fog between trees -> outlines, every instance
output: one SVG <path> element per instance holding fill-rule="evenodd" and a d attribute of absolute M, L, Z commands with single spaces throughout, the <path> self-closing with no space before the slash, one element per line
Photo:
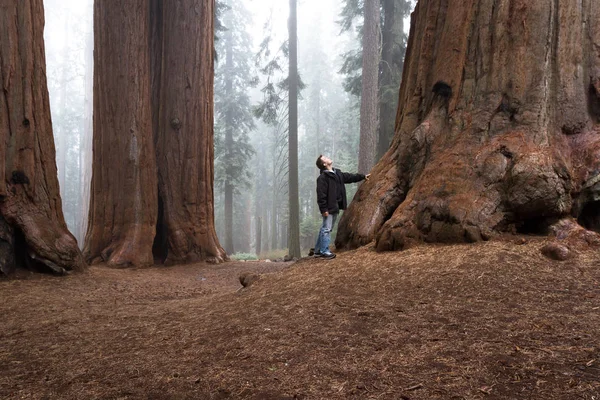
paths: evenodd
<path fill-rule="evenodd" d="M 287 2 L 250 0 L 237 1 L 221 0 L 217 2 L 217 20 L 215 77 L 215 219 L 219 240 L 229 254 L 245 253 L 239 257 L 281 257 L 287 253 L 289 225 L 288 188 L 288 36 L 287 25 L 289 9 Z M 298 118 L 299 229 L 302 252 L 313 246 L 320 219 L 315 197 L 316 159 L 319 154 L 331 155 L 337 168 L 352 172 L 357 171 L 359 157 L 360 93 L 353 81 L 360 80 L 360 60 L 362 41 L 362 0 L 305 0 L 297 2 L 299 87 Z M 45 0 L 45 37 L 48 83 L 56 148 L 60 188 L 67 225 L 82 248 L 87 225 L 92 154 L 93 0 Z M 408 14 L 414 5 L 409 0 L 382 1 L 382 22 L 385 29 L 384 9 L 387 5 L 388 18 L 395 17 L 396 43 L 392 48 L 396 60 L 402 60 L 408 29 Z M 388 80 L 379 92 L 389 108 L 395 110 L 400 83 Z M 383 75 L 397 75 L 388 63 L 380 68 Z M 353 197 L 356 188 L 354 184 L 349 189 L 349 198 Z"/>

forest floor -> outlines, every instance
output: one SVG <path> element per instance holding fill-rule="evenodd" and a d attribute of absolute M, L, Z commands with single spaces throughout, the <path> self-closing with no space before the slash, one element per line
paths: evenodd
<path fill-rule="evenodd" d="M 503 399 L 600 399 L 600 254 L 589 252 L 563 262 L 547 260 L 539 253 L 544 239 L 527 237 L 524 245 L 508 239 L 471 245 L 423 246 L 397 253 L 376 253 L 370 246 L 340 254 L 335 260 L 303 259 L 295 263 L 235 262 L 215 266 L 205 264 L 119 271 L 99 266 L 64 278 L 35 275 L 0 281 L 0 399 Z M 248 271 L 262 277 L 248 288 L 240 289 L 239 274 Z"/>

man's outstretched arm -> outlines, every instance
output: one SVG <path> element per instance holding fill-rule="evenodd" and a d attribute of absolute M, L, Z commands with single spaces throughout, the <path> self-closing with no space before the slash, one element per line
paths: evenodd
<path fill-rule="evenodd" d="M 344 183 L 354 183 L 359 182 L 363 180 L 368 180 L 370 176 L 370 174 L 366 175 L 360 174 L 354 174 L 350 173 L 342 172 L 343 180 L 344 178 Z"/>

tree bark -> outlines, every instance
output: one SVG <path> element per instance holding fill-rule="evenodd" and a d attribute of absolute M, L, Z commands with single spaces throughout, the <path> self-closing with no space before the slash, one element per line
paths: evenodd
<path fill-rule="evenodd" d="M 214 0 L 189 0 L 174 2 L 159 0 L 134 0 L 123 3 L 96 0 L 95 9 L 96 40 L 95 45 L 96 75 L 94 97 L 94 170 L 90 216 L 85 252 L 89 260 L 106 261 L 111 265 L 148 265 L 155 261 L 171 263 L 205 261 L 218 262 L 226 259 L 225 251 L 219 245 L 214 226 L 213 173 L 213 24 Z"/>
<path fill-rule="evenodd" d="M 379 50 L 380 6 L 379 0 L 364 0 L 364 7 L 363 57 L 362 66 L 362 84 L 360 118 L 360 132 L 359 155 L 358 169 L 359 173 L 368 174 L 375 162 L 378 126 L 378 79 L 380 55 Z"/>
<path fill-rule="evenodd" d="M 93 146 L 93 113 L 94 55 L 94 38 L 93 29 L 86 32 L 85 61 L 85 70 L 84 125 L 81 135 L 80 148 L 80 178 L 81 186 L 79 189 L 79 204 L 81 217 L 78 229 L 79 233 L 76 238 L 80 247 L 83 249 L 88 223 L 92 170 Z M 88 11 L 93 15 L 93 4 Z"/>
<path fill-rule="evenodd" d="M 299 192 L 298 167 L 298 77 L 297 54 L 297 0 L 290 0 L 289 35 L 289 139 L 288 143 L 289 155 L 289 224 L 288 251 L 291 258 L 300 258 L 301 254 L 300 245 Z"/>
<path fill-rule="evenodd" d="M 600 218 L 597 206 L 600 196 L 600 157 L 600 55 L 600 4 L 592 0 L 575 1 L 513 0 L 502 2 L 491 0 L 420 0 L 414 12 L 400 95 L 395 137 L 390 149 L 374 169 L 371 179 L 361 187 L 353 203 L 340 222 L 336 245 L 347 248 L 363 245 L 375 239 L 378 251 L 402 249 L 416 242 L 468 242 L 488 239 L 501 232 L 545 232 L 559 220 L 574 218 L 591 228 Z"/>
<path fill-rule="evenodd" d="M 161 76 L 159 127 L 156 149 L 157 155 L 159 190 L 164 206 L 164 219 L 168 232 L 168 253 L 167 262 L 172 263 L 204 261 L 220 262 L 228 258 L 219 243 L 214 226 L 214 199 L 213 188 L 214 156 L 213 127 L 214 34 L 214 0 L 183 0 L 165 3 L 163 10 L 163 56 Z"/>
<path fill-rule="evenodd" d="M 86 266 L 74 238 L 67 229 L 62 211 L 62 205 L 57 177 L 56 156 L 52 130 L 46 75 L 46 66 L 43 36 L 44 14 L 42 0 L 0 0 L 0 109 L 0 274 L 10 273 L 21 263 L 25 266 L 60 273 L 70 270 L 82 270 Z"/>
<path fill-rule="evenodd" d="M 149 0 L 134 0 L 118 3 L 108 0 L 96 0 L 94 9 L 95 53 L 93 140 L 93 170 L 89 219 L 84 254 L 91 262 L 103 261 L 112 266 L 140 266 L 153 264 L 152 250 L 158 211 L 156 169 L 152 136 L 150 75 L 150 63 L 147 39 L 149 35 Z"/>

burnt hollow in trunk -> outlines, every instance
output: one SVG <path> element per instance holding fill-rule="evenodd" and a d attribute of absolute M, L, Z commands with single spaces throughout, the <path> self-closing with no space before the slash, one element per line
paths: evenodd
<path fill-rule="evenodd" d="M 155 264 L 162 264 L 166 261 L 168 254 L 168 228 L 165 222 L 164 217 L 164 207 L 162 198 L 159 192 L 158 199 L 158 216 L 156 228 L 156 234 L 153 245 L 153 252 L 154 260 Z"/>
<path fill-rule="evenodd" d="M 577 219 L 579 224 L 589 230 L 595 231 L 600 233 L 600 201 L 593 201 L 585 204 L 582 209 Z"/>

